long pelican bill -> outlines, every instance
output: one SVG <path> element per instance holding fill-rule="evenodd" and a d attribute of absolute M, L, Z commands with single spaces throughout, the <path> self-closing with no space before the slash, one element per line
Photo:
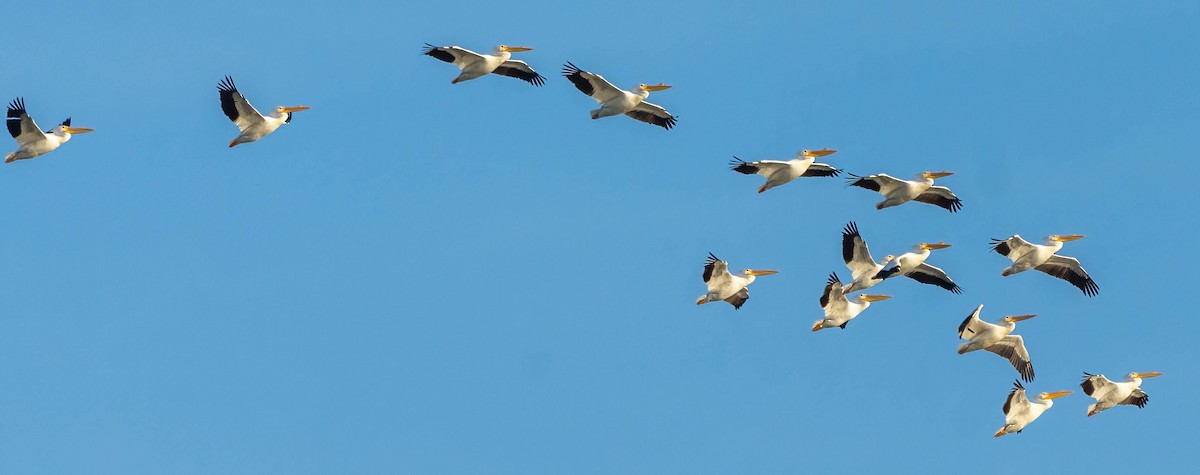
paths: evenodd
<path fill-rule="evenodd" d="M 778 271 L 772 270 L 756 270 L 752 269 L 747 271 L 747 274 L 755 276 L 760 276 L 776 274 L 778 273 Z"/>
<path fill-rule="evenodd" d="M 941 171 L 943 172 L 924 172 L 924 176 L 927 178 L 940 178 L 952 175 L 955 173 L 953 172 Z"/>
<path fill-rule="evenodd" d="M 921 249 L 932 250 L 942 249 L 947 248 L 952 246 L 951 244 L 947 244 L 943 242 L 937 243 L 921 243 L 920 245 Z"/>
<path fill-rule="evenodd" d="M 66 127 L 66 132 L 72 134 L 80 134 L 92 132 L 94 131 L 94 129 L 83 127 Z"/>
<path fill-rule="evenodd" d="M 1057 391 L 1046 393 L 1042 396 L 1042 399 L 1047 400 L 1054 399 L 1073 394 L 1073 391 L 1061 390 L 1062 391 Z"/>
<path fill-rule="evenodd" d="M 1006 317 L 1010 320 L 1016 322 L 1027 320 L 1033 318 L 1037 316 L 1036 314 L 1030 314 L 1028 315 L 1012 316 Z"/>
<path fill-rule="evenodd" d="M 823 321 L 818 321 L 816 322 L 815 322 L 811 329 L 813 332 L 817 332 L 823 328 Z"/>
<path fill-rule="evenodd" d="M 504 46 L 501 50 L 508 52 L 521 52 L 530 51 L 534 49 L 532 48 L 522 46 Z"/>
<path fill-rule="evenodd" d="M 652 92 L 665 90 L 670 88 L 673 86 L 667 85 L 663 83 L 659 83 L 658 85 L 648 85 L 642 86 L 642 89 Z"/>
<path fill-rule="evenodd" d="M 829 149 L 830 148 L 825 148 L 821 150 L 805 150 L 801 153 L 807 157 L 821 157 L 829 155 L 837 152 L 837 150 Z"/>
<path fill-rule="evenodd" d="M 1068 242 L 1084 238 L 1086 236 L 1080 235 L 1072 234 L 1070 235 L 1054 235 L 1051 239 L 1055 241 L 1062 242 Z"/>
<path fill-rule="evenodd" d="M 871 302 L 880 301 L 893 298 L 894 296 L 878 294 L 873 295 L 862 295 L 861 297 L 864 301 Z"/>
<path fill-rule="evenodd" d="M 288 113 L 302 111 L 312 109 L 308 106 L 298 105 L 299 106 L 285 107 L 281 107 L 282 111 Z"/>
<path fill-rule="evenodd" d="M 1140 378 L 1142 379 L 1156 377 L 1164 375 L 1156 371 L 1152 371 L 1145 373 L 1134 373 L 1134 377 Z"/>

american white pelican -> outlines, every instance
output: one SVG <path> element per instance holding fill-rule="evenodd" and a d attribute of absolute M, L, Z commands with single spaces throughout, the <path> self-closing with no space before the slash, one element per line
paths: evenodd
<path fill-rule="evenodd" d="M 855 222 L 850 222 L 844 229 L 842 235 L 842 250 L 844 261 L 852 273 L 853 282 L 843 290 L 848 293 L 872 287 L 884 279 L 874 277 L 896 256 L 888 255 L 877 263 L 871 255 L 865 241 L 861 236 Z"/>
<path fill-rule="evenodd" d="M 930 265 L 925 262 L 932 250 L 943 249 L 952 246 L 943 242 L 937 243 L 920 243 L 914 247 L 914 251 L 905 253 L 893 259 L 880 270 L 873 278 L 878 279 L 885 279 L 898 275 L 903 275 L 925 284 L 935 285 L 957 294 L 961 293 L 961 288 L 951 280 L 943 270 L 937 267 Z"/>
<path fill-rule="evenodd" d="M 718 301 L 725 301 L 731 304 L 735 309 L 739 309 L 749 297 L 747 286 L 753 282 L 757 276 L 776 274 L 775 270 L 759 270 L 749 269 L 739 272 L 736 276 L 728 271 L 728 263 L 709 253 L 709 257 L 706 261 L 702 277 L 708 288 L 707 293 L 696 300 L 697 305 Z"/>
<path fill-rule="evenodd" d="M 600 103 L 600 109 L 590 111 L 590 117 L 594 119 L 623 114 L 640 121 L 670 129 L 675 125 L 677 119 L 662 107 L 645 101 L 651 92 L 664 90 L 672 87 L 661 83 L 657 85 L 640 84 L 629 91 L 620 90 L 599 75 L 582 70 L 569 62 L 564 65 L 563 74 L 569 80 L 582 92 Z"/>
<path fill-rule="evenodd" d="M 824 319 L 815 321 L 812 327 L 813 332 L 828 328 L 838 327 L 844 329 L 849 321 L 853 319 L 870 306 L 872 302 L 893 298 L 887 295 L 869 295 L 861 294 L 849 299 L 844 294 L 843 287 L 836 273 L 831 273 L 819 301 L 824 313 Z"/>
<path fill-rule="evenodd" d="M 900 205 L 913 200 L 936 205 L 954 213 L 962 207 L 962 202 L 947 187 L 933 186 L 934 179 L 952 175 L 953 172 L 942 172 L 924 172 L 917 175 L 915 181 L 903 180 L 895 178 L 885 174 L 880 174 L 863 177 L 851 174 L 850 185 L 864 188 L 878 192 L 886 197 L 883 201 L 876 204 L 876 210 Z"/>
<path fill-rule="evenodd" d="M 960 325 L 958 329 L 959 338 L 971 340 L 958 346 L 958 355 L 979 350 L 986 350 L 1006 358 L 1018 372 L 1023 380 L 1027 382 L 1033 381 L 1035 375 L 1029 354 L 1021 336 L 1010 334 L 1015 328 L 1016 322 L 1031 319 L 1037 315 L 1007 316 L 1001 319 L 999 325 L 983 321 L 979 317 L 983 305 L 979 305 Z"/>
<path fill-rule="evenodd" d="M 10 103 L 7 109 L 7 127 L 12 137 L 16 139 L 18 149 L 8 154 L 5 159 L 5 164 L 18 160 L 33 158 L 47 153 L 54 150 L 71 139 L 72 135 L 92 132 L 93 129 L 81 127 L 72 127 L 70 118 L 66 119 L 59 125 L 43 133 L 27 112 L 22 98 L 17 98 Z"/>
<path fill-rule="evenodd" d="M 826 148 L 822 150 L 803 150 L 797 153 L 794 159 L 785 161 L 773 160 L 764 160 L 752 162 L 746 162 L 735 156 L 730 163 L 732 170 L 744 174 L 756 174 L 764 176 L 767 181 L 758 189 L 758 193 L 762 193 L 767 190 L 790 182 L 799 177 L 822 177 L 837 176 L 841 171 L 825 163 L 815 163 L 815 158 L 832 154 L 837 151 Z"/>
<path fill-rule="evenodd" d="M 1002 272 L 1003 277 L 1033 269 L 1067 281 L 1081 290 L 1085 295 L 1094 296 L 1098 294 L 1098 287 L 1076 258 L 1054 255 L 1063 247 L 1063 243 L 1083 238 L 1083 235 L 1052 235 L 1047 237 L 1044 245 L 1034 245 L 1015 234 L 1006 240 L 992 239 L 993 250 L 1011 259 L 1014 263 Z"/>
<path fill-rule="evenodd" d="M 1029 424 L 1035 420 L 1053 405 L 1052 400 L 1074 393 L 1066 390 L 1040 393 L 1034 401 L 1027 398 L 1025 389 L 1019 381 L 1014 381 L 1014 388 L 1008 397 L 1003 407 L 1006 424 L 995 433 L 993 437 L 1000 437 L 1006 434 L 1019 433 Z"/>
<path fill-rule="evenodd" d="M 256 141 L 273 132 L 285 123 L 290 123 L 292 119 L 292 113 L 311 109 L 306 106 L 278 106 L 265 116 L 258 112 L 237 89 L 231 77 L 227 75 L 218 87 L 222 110 L 231 121 L 240 128 L 241 134 L 229 143 L 230 148 L 240 144 Z"/>
<path fill-rule="evenodd" d="M 519 79 L 539 87 L 544 84 L 545 78 L 532 69 L 528 64 L 522 61 L 510 59 L 513 52 L 531 51 L 533 48 L 501 45 L 495 47 L 490 55 L 477 53 L 457 46 L 449 46 L 437 47 L 427 43 L 423 53 L 442 61 L 452 63 L 460 69 L 461 74 L 452 80 L 452 84 L 478 78 L 493 73 Z"/>
<path fill-rule="evenodd" d="M 1132 405 L 1142 408 L 1148 403 L 1148 395 L 1140 389 L 1141 379 L 1162 376 L 1162 374 L 1157 372 L 1140 373 L 1136 372 L 1129 373 L 1126 377 L 1126 381 L 1120 383 L 1109 380 L 1102 374 L 1093 375 L 1085 372 L 1081 387 L 1086 394 L 1096 399 L 1096 403 L 1088 406 L 1088 418 L 1116 405 Z"/>

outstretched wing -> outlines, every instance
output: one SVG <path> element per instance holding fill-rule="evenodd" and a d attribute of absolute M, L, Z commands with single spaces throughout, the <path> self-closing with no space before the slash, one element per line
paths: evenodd
<path fill-rule="evenodd" d="M 621 96 L 623 92 L 611 84 L 601 76 L 581 69 L 568 61 L 564 66 L 562 74 L 568 79 L 583 93 L 602 103 Z"/>
<path fill-rule="evenodd" d="M 723 300 L 730 304 L 736 309 L 740 309 L 741 306 L 748 300 L 749 296 L 747 288 L 742 288 L 736 293 Z"/>
<path fill-rule="evenodd" d="M 823 163 L 812 163 L 808 168 L 801 176 L 804 177 L 819 177 L 838 176 L 842 171 L 830 165 Z"/>
<path fill-rule="evenodd" d="M 721 260 L 711 253 L 709 253 L 709 256 L 705 263 L 703 275 L 702 274 L 703 280 L 706 283 L 713 279 L 714 275 L 718 278 L 725 278 L 729 276 L 728 265 L 726 261 Z"/>
<path fill-rule="evenodd" d="M 1084 392 L 1086 394 L 1093 397 L 1096 392 L 1105 393 L 1110 390 L 1114 383 L 1106 378 L 1103 374 L 1092 374 L 1084 372 L 1084 377 L 1080 385 Z"/>
<path fill-rule="evenodd" d="M 1010 334 L 999 341 L 986 348 L 986 350 L 1006 358 L 1019 373 L 1024 381 L 1030 382 L 1034 380 L 1034 370 L 1031 363 L 1030 357 L 1024 345 L 1022 337 Z"/>
<path fill-rule="evenodd" d="M 1148 395 L 1140 388 L 1135 388 L 1128 397 L 1121 401 L 1119 404 L 1136 406 L 1140 408 L 1144 408 L 1149 399 Z"/>
<path fill-rule="evenodd" d="M 264 122 L 264 118 L 237 89 L 231 77 L 227 75 L 218 87 L 222 110 L 229 119 L 243 131 L 252 126 Z"/>
<path fill-rule="evenodd" d="M 979 305 L 958 327 L 958 337 L 965 339 L 972 339 L 978 334 L 986 330 L 988 324 L 979 319 L 979 315 L 983 305 Z"/>
<path fill-rule="evenodd" d="M 921 202 L 935 205 L 944 208 L 951 212 L 955 212 L 962 208 L 962 202 L 948 188 L 939 186 L 932 186 L 924 192 L 916 197 L 915 200 Z"/>
<path fill-rule="evenodd" d="M 734 160 L 730 161 L 731 170 L 744 174 L 757 174 L 766 177 L 768 177 L 780 169 L 790 166 L 787 162 L 772 160 L 764 160 L 752 162 L 746 162 L 734 155 Z"/>
<path fill-rule="evenodd" d="M 1029 402 L 1025 389 L 1019 381 L 1014 381 L 1014 387 L 1007 399 L 1003 407 L 1004 414 L 1007 416 L 1013 408 L 1028 406 Z"/>
<path fill-rule="evenodd" d="M 1098 294 L 1098 286 L 1082 267 L 1078 260 L 1074 258 L 1056 255 L 1052 255 L 1047 261 L 1036 267 L 1037 270 L 1053 276 L 1067 281 L 1081 290 L 1085 295 L 1094 296 Z"/>
<path fill-rule="evenodd" d="M 517 78 L 536 86 L 541 86 L 545 83 L 545 78 L 536 72 L 525 62 L 518 60 L 507 60 L 494 70 L 493 73 L 505 76 Z"/>
<path fill-rule="evenodd" d="M 886 174 L 878 174 L 865 177 L 861 177 L 853 174 L 849 174 L 849 185 L 865 188 L 877 192 L 886 193 L 886 191 L 902 185 L 905 181 L 897 179 Z"/>
<path fill-rule="evenodd" d="M 482 55 L 458 46 L 449 46 L 437 47 L 426 43 L 426 48 L 423 53 L 439 60 L 454 64 L 461 69 L 467 64 L 482 60 Z"/>
<path fill-rule="evenodd" d="M 1013 236 L 1005 240 L 992 239 L 993 250 L 1002 255 L 1010 258 L 1015 262 L 1019 257 L 1032 250 L 1035 246 L 1022 238 L 1018 235 L 1014 234 Z"/>
<path fill-rule="evenodd" d="M 10 134 L 16 141 L 19 146 L 23 147 L 29 144 L 38 142 L 46 139 L 45 135 L 27 112 L 22 98 L 16 98 L 9 105 L 7 109 L 6 125 Z"/>
<path fill-rule="evenodd" d="M 666 110 L 658 105 L 643 101 L 624 115 L 626 115 L 637 120 L 662 127 L 668 130 L 675 126 L 677 119 Z"/>
<path fill-rule="evenodd" d="M 942 269 L 925 263 L 921 263 L 912 271 L 905 275 L 915 280 L 925 284 L 936 285 L 957 294 L 961 294 L 962 290 L 958 285 L 954 283 Z"/>
<path fill-rule="evenodd" d="M 831 273 L 828 278 L 827 283 L 819 300 L 821 308 L 826 308 L 832 302 L 847 301 L 843 293 L 843 287 L 836 273 Z"/>

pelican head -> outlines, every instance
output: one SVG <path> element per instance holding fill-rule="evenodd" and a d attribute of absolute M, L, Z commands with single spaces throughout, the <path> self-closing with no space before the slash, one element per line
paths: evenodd
<path fill-rule="evenodd" d="M 1156 377 L 1164 375 L 1156 371 L 1152 371 L 1144 373 L 1134 372 L 1130 373 L 1127 377 L 1129 379 L 1142 379 Z"/>
<path fill-rule="evenodd" d="M 521 46 L 514 46 L 500 45 L 495 48 L 495 53 L 509 53 L 530 51 L 534 49 L 532 48 Z"/>
<path fill-rule="evenodd" d="M 936 250 L 951 247 L 951 245 L 943 242 L 937 243 L 921 243 L 917 246 L 919 250 Z"/>
<path fill-rule="evenodd" d="M 1046 392 L 1042 392 L 1037 396 L 1042 400 L 1051 400 L 1062 397 L 1068 395 L 1073 394 L 1073 391 L 1061 390 L 1062 391 Z"/>
<path fill-rule="evenodd" d="M 800 153 L 801 156 L 806 157 L 823 157 L 837 152 L 837 150 L 833 150 L 828 148 L 825 148 L 821 150 L 802 150 Z"/>
<path fill-rule="evenodd" d="M 658 85 L 639 84 L 638 88 L 645 92 L 653 92 L 665 90 L 673 87 L 660 82 Z"/>
<path fill-rule="evenodd" d="M 926 171 L 921 174 L 922 178 L 931 180 L 948 176 L 955 174 L 952 172 L 943 171 L 939 172 L 934 172 Z"/>
<path fill-rule="evenodd" d="M 1006 316 L 1001 320 L 1005 323 L 1013 323 L 1030 319 L 1036 317 L 1036 314 L 1028 314 L 1030 315 L 1010 316 Z"/>
<path fill-rule="evenodd" d="M 1060 242 L 1068 242 L 1084 238 L 1085 236 L 1081 235 L 1071 234 L 1069 235 L 1052 235 L 1047 238 L 1049 241 Z"/>
<path fill-rule="evenodd" d="M 75 134 L 81 134 L 90 132 L 94 129 L 83 127 L 71 127 L 71 118 L 67 118 L 63 123 L 51 130 L 51 132 L 57 135 L 66 137 Z"/>

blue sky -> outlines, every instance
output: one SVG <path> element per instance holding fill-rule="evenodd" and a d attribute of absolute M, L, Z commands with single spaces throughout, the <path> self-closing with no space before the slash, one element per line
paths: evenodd
<path fill-rule="evenodd" d="M 1200 44 L 1194 40 L 1200 7 L 1193 3 L 1043 2 L 606 3 L 603 10 L 559 2 L 293 2 L 113 2 L 79 5 L 10 2 L 2 7 L 12 47 L 0 72 L 0 100 L 21 97 L 44 128 L 72 115 L 75 125 L 96 128 L 47 156 L 3 166 L 0 182 L 7 236 L 0 253 L 8 284 L 0 288 L 0 470 L 9 473 L 668 473 L 1007 470 L 1181 471 L 1197 414 L 1197 319 L 1185 300 L 1194 292 L 1197 222 L 1188 208 L 1200 139 Z M 877 288 L 897 298 L 878 303 L 843 331 L 810 332 L 823 282 L 831 270 L 848 277 L 840 259 L 840 229 L 853 219 L 878 255 L 939 239 L 955 245 L 931 258 L 964 288 L 963 296 L 901 280 Z M 853 173 L 908 176 L 927 169 L 958 172 L 942 181 L 965 201 L 957 215 L 924 204 L 874 211 L 879 196 L 835 179 L 803 180 L 757 195 L 761 179 L 730 172 L 728 158 L 787 158 L 803 147 L 841 150 L 824 160 Z M 1021 434 L 993 440 L 1015 371 L 994 354 L 955 355 L 957 324 L 980 302 L 986 319 L 1037 312 L 1020 326 L 1038 370 L 1030 391 L 1075 390 Z M 1051 233 L 1086 234 L 1063 251 L 1080 259 L 1101 286 L 1096 299 L 1040 273 L 999 277 L 1008 261 L 988 250 L 988 240 L 1017 233 L 1034 240 Z M 661 81 L 676 86 L 651 98 L 680 117 L 671 132 L 623 118 L 587 119 L 595 104 L 558 75 L 565 60 L 603 75 L 620 87 Z M 549 79 L 542 89 L 497 76 L 451 85 L 455 68 L 418 53 L 425 42 L 486 50 L 501 42 L 537 48 L 520 56 Z M 215 85 L 228 73 L 256 106 L 309 104 L 291 124 L 259 142 L 227 149 L 237 130 L 220 111 Z M 1081 371 L 1118 375 L 1152 369 L 1167 375 L 1144 383 L 1152 402 L 1144 409 L 1120 407 L 1089 419 L 1078 383 Z M 745 308 L 695 304 L 708 251 L 741 267 L 780 269 L 755 283 Z"/>

